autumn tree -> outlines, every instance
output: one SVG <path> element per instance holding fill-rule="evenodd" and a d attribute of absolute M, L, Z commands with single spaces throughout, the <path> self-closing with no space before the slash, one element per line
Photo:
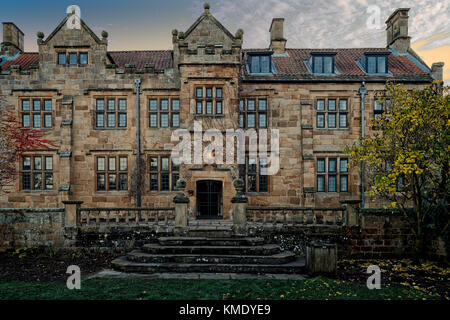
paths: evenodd
<path fill-rule="evenodd" d="M 402 85 L 387 84 L 385 95 L 390 101 L 390 105 L 386 105 L 386 109 L 380 118 L 372 121 L 372 126 L 377 129 L 375 134 L 364 139 L 357 145 L 345 148 L 353 164 L 364 163 L 365 167 L 365 174 L 368 179 L 370 189 L 368 194 L 372 196 L 378 196 L 388 200 L 392 206 L 405 215 L 411 223 L 411 228 L 416 238 L 416 253 L 421 254 L 424 248 L 425 227 L 436 218 L 431 215 L 438 214 L 442 223 L 440 232 L 448 234 L 449 224 L 448 206 L 449 202 L 449 169 L 450 151 L 449 88 L 436 83 L 421 90 L 407 90 Z"/>
<path fill-rule="evenodd" d="M 17 118 L 15 113 L 7 110 L 4 97 L 0 96 L 0 192 L 4 192 L 5 187 L 11 184 L 19 173 L 16 166 L 17 161 L 27 152 L 34 150 L 50 149 L 48 148 L 53 145 L 49 140 L 44 139 L 45 132 L 38 130 L 27 128 L 23 128 Z"/>

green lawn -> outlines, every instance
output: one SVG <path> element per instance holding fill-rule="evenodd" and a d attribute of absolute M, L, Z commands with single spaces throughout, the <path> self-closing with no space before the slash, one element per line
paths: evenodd
<path fill-rule="evenodd" d="M 82 281 L 81 290 L 67 290 L 65 283 L 43 282 L 0 282 L 0 300 L 17 299 L 62 299 L 66 300 L 79 299 L 98 299 L 103 300 L 108 299 L 143 300 L 154 299 L 161 300 L 168 299 L 172 300 L 187 299 L 200 300 L 204 299 L 217 300 L 250 299 L 254 300 L 261 299 L 315 300 L 336 299 L 437 299 L 421 291 L 404 286 L 384 286 L 379 290 L 369 290 L 365 285 L 318 277 L 302 281 L 280 280 L 256 280 L 252 279 L 234 280 L 215 280 L 157 279 L 93 279 Z"/>

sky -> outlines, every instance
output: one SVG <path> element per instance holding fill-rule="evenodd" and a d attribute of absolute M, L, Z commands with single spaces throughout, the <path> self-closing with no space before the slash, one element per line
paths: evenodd
<path fill-rule="evenodd" d="M 412 47 L 425 61 L 430 67 L 433 62 L 443 61 L 446 84 L 450 84 L 450 0 L 250 0 L 214 0 L 209 2 L 211 6 L 210 12 L 233 34 L 241 27 L 244 31 L 244 48 L 266 48 L 269 43 L 269 29 L 272 18 L 277 17 L 285 18 L 284 30 L 288 48 L 337 48 L 360 47 L 382 47 L 386 46 L 385 20 L 397 8 L 411 8 L 409 15 L 409 34 L 412 38 Z M 186 31 L 203 11 L 203 0 L 167 0 L 163 1 L 145 0 L 67 0 L 13 1 L 0 0 L 0 22 L 14 22 L 25 34 L 25 51 L 37 51 L 36 36 L 37 31 L 42 31 L 47 37 L 65 16 L 67 6 L 74 4 L 81 8 L 81 17 L 98 36 L 105 29 L 109 34 L 109 51 L 127 50 L 142 50 L 171 49 L 171 30 Z"/>

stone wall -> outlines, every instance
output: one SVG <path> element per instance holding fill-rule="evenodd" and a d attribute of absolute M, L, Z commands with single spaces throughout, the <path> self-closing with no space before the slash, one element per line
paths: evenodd
<path fill-rule="evenodd" d="M 0 209 L 0 251 L 11 248 L 47 246 L 56 247 L 64 247 L 64 219 L 65 213 L 64 209 Z"/>

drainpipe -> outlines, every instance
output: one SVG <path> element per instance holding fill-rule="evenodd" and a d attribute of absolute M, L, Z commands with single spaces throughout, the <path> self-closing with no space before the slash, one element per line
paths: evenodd
<path fill-rule="evenodd" d="M 140 160 L 141 156 L 141 143 L 140 120 L 140 92 L 141 78 L 135 78 L 134 81 L 136 88 L 136 148 L 137 153 L 136 157 L 137 159 L 136 163 L 137 167 L 137 183 L 136 198 L 137 207 L 140 208 L 141 206 L 141 188 L 140 184 L 141 168 Z M 140 219 L 140 212 L 138 212 L 139 216 Z"/>
<path fill-rule="evenodd" d="M 363 140 L 365 136 L 365 96 L 367 92 L 367 91 L 365 87 L 365 82 L 362 82 L 361 86 L 358 91 L 361 97 L 361 140 Z M 364 170 L 365 172 L 364 164 L 362 161 L 361 163 L 361 208 L 365 208 L 364 193 Z"/>

